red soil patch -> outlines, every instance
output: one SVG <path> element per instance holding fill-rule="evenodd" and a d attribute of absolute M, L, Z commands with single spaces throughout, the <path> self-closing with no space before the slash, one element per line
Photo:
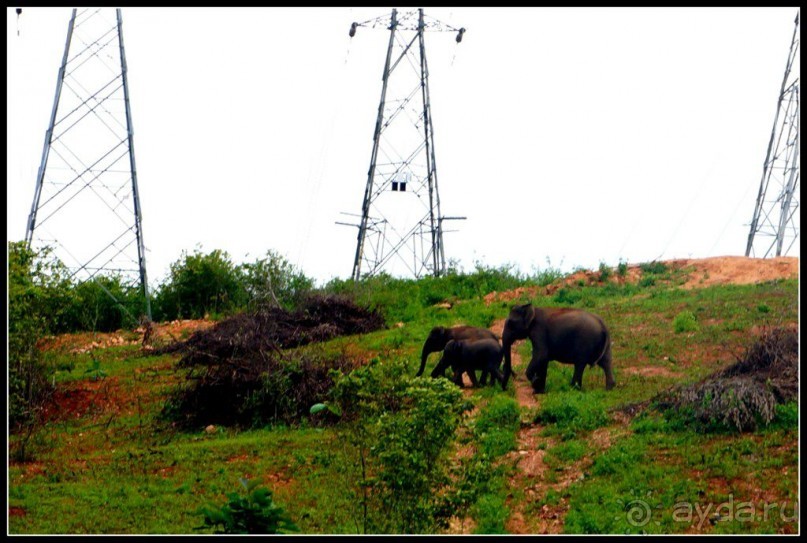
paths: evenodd
<path fill-rule="evenodd" d="M 122 404 L 126 401 L 121 395 L 117 377 L 111 377 L 93 381 L 78 381 L 67 383 L 55 390 L 52 400 L 44 405 L 43 420 L 47 422 L 65 420 L 95 415 L 112 410 L 119 412 Z"/>
<path fill-rule="evenodd" d="M 689 277 L 683 286 L 685 288 L 699 288 L 719 284 L 752 284 L 780 279 L 799 278 L 799 259 L 795 257 L 780 257 L 764 259 L 739 256 L 724 256 L 698 259 L 680 259 L 661 262 L 673 270 L 684 269 L 689 272 Z M 550 295 L 564 287 L 582 284 L 587 285 L 603 283 L 600 270 L 580 270 L 554 282 L 546 287 L 536 286 L 521 287 L 507 292 L 492 292 L 484 297 L 486 304 L 532 299 L 540 295 Z M 639 264 L 628 265 L 624 275 L 620 275 L 613 269 L 605 282 L 614 284 L 637 283 L 641 278 L 643 273 Z"/>
<path fill-rule="evenodd" d="M 13 506 L 9 506 L 8 513 L 9 517 L 16 516 L 24 516 L 28 513 L 27 512 L 24 508 L 20 507 Z"/>
<path fill-rule="evenodd" d="M 710 258 L 677 260 L 670 263 L 676 267 L 691 268 L 692 270 L 684 288 L 696 288 L 720 284 L 752 284 L 782 279 L 799 278 L 799 259 L 795 257 L 780 257 L 764 259 L 735 256 L 711 257 Z"/>

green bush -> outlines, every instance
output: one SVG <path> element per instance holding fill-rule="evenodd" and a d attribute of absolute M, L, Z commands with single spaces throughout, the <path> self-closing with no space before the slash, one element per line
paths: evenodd
<path fill-rule="evenodd" d="M 611 268 L 605 263 L 601 262 L 599 266 L 599 281 L 604 282 L 608 280 L 612 274 Z"/>
<path fill-rule="evenodd" d="M 331 392 L 331 412 L 342 414 L 340 441 L 348 451 L 347 457 L 351 459 L 343 471 L 356 502 L 357 522 L 364 533 L 394 533 L 403 534 L 432 533 L 447 526 L 448 520 L 455 512 L 450 505 L 449 453 L 464 405 L 461 390 L 448 380 L 412 377 L 404 360 L 394 361 L 383 365 L 375 361 L 338 378 Z"/>
<path fill-rule="evenodd" d="M 259 485 L 259 481 L 249 481 L 243 478 L 238 480 L 242 486 L 244 495 L 237 493 L 227 494 L 228 502 L 221 507 L 213 506 L 202 506 L 198 512 L 204 516 L 204 524 L 198 528 L 218 528 L 215 533 L 230 534 L 274 534 L 294 532 L 299 532 L 298 528 L 292 521 L 284 509 L 274 503 L 271 491 Z"/>
<path fill-rule="evenodd" d="M 264 303 L 274 303 L 288 310 L 296 308 L 304 298 L 313 288 L 314 284 L 313 280 L 307 277 L 280 254 L 269 249 L 264 257 L 252 263 L 245 263 L 241 265 L 242 276 L 248 305 L 253 306 Z"/>
<path fill-rule="evenodd" d="M 690 311 L 684 311 L 677 314 L 674 319 L 673 324 L 675 333 L 694 331 L 698 330 L 698 324 L 695 315 Z"/>
<path fill-rule="evenodd" d="M 668 270 L 668 266 L 663 262 L 655 261 L 651 261 L 653 262 L 639 264 L 639 266 L 642 272 L 646 274 L 650 274 L 659 275 L 664 273 Z"/>
<path fill-rule="evenodd" d="M 153 306 L 155 320 L 160 321 L 180 319 L 199 319 L 209 314 L 214 315 L 227 314 L 245 305 L 247 296 L 240 270 L 231 260 L 227 252 L 216 249 L 204 255 L 198 247 L 191 255 L 183 251 L 180 259 L 171 264 L 168 279 L 157 289 Z"/>
<path fill-rule="evenodd" d="M 145 303 L 139 285 L 127 284 L 123 277 L 116 275 L 98 275 L 91 280 L 80 283 L 73 287 L 72 302 L 65 312 L 65 316 L 57 332 L 70 332 L 79 330 L 109 332 L 125 328 L 133 328 L 137 326 L 141 316 L 145 314 Z"/>
<path fill-rule="evenodd" d="M 36 348 L 37 341 L 60 326 L 62 314 L 59 308 L 71 302 L 70 284 L 66 270 L 60 262 L 50 258 L 50 250 L 46 248 L 38 253 L 27 248 L 25 242 L 8 242 L 8 420 L 12 430 L 22 424 L 34 421 L 37 410 L 51 388 L 48 382 L 48 372 L 42 361 L 40 351 Z"/>

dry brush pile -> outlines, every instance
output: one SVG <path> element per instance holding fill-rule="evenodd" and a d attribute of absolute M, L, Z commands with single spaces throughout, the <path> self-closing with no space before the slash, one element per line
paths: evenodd
<path fill-rule="evenodd" d="M 795 329 L 777 328 L 767 332 L 747 349 L 743 356 L 730 366 L 713 374 L 700 382 L 663 393 L 652 403 L 661 410 L 681 416 L 692 418 L 704 427 L 733 427 L 740 431 L 754 430 L 760 423 L 769 424 L 776 414 L 777 405 L 785 404 L 798 399 L 798 333 Z"/>
<path fill-rule="evenodd" d="M 291 423 L 298 422 L 313 404 L 324 400 L 333 383 L 329 370 L 351 371 L 358 363 L 343 354 L 330 354 L 322 350 L 293 348 L 328 340 L 339 336 L 366 333 L 383 328 L 385 323 L 381 314 L 357 306 L 347 298 L 335 296 L 311 295 L 295 312 L 267 305 L 221 321 L 209 329 L 198 331 L 186 340 L 159 349 L 154 353 L 181 352 L 182 356 L 177 365 L 188 370 L 186 384 L 177 389 L 166 405 L 164 414 L 184 427 L 196 427 L 211 424 L 248 427 L 278 422 Z"/>

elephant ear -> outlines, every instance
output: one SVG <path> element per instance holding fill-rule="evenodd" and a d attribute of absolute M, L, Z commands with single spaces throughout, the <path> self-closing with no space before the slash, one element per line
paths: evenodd
<path fill-rule="evenodd" d="M 532 310 L 532 302 L 527 302 L 529 303 L 514 306 L 511 311 L 516 315 L 524 320 L 525 322 L 531 320 Z"/>
<path fill-rule="evenodd" d="M 532 324 L 535 317 L 535 311 L 531 301 L 521 305 L 514 306 L 513 311 L 520 321 L 524 323 L 525 328 L 529 328 Z"/>

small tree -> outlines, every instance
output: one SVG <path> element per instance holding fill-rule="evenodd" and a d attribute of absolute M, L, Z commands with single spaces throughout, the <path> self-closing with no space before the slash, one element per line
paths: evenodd
<path fill-rule="evenodd" d="M 204 255 L 198 247 L 191 255 L 183 251 L 181 258 L 170 265 L 169 275 L 166 282 L 158 289 L 154 303 L 155 320 L 171 320 L 179 318 L 202 318 L 207 314 L 226 314 L 244 305 L 245 295 L 240 270 L 231 260 L 227 252 L 216 249 Z"/>
<path fill-rule="evenodd" d="M 416 378 L 408 374 L 406 363 L 394 361 L 383 365 L 373 362 L 338 379 L 332 391 L 332 402 L 312 407 L 314 413 L 327 406 L 328 411 L 341 417 L 339 441 L 344 447 L 348 464 L 344 471 L 356 500 L 358 529 L 364 533 L 395 533 L 404 534 L 431 533 L 446 526 L 449 518 L 454 512 L 449 504 L 451 482 L 448 467 L 448 455 L 464 406 L 461 390 L 448 380 Z"/>
<path fill-rule="evenodd" d="M 9 386 L 9 423 L 12 428 L 33 420 L 36 408 L 50 389 L 47 380 L 47 371 L 42 363 L 40 354 L 36 347 L 38 340 L 62 324 L 64 307 L 71 303 L 71 285 L 65 267 L 56 259 L 52 259 L 50 248 L 45 248 L 37 252 L 30 250 L 24 242 L 8 242 L 8 364 Z"/>
<path fill-rule="evenodd" d="M 73 300 L 63 327 L 57 331 L 67 331 L 82 330 L 108 332 L 127 327 L 131 328 L 137 326 L 137 317 L 143 313 L 144 307 L 144 301 L 139 286 L 127 284 L 125 279 L 118 275 L 98 275 L 91 280 L 80 283 L 74 287 Z"/>
<path fill-rule="evenodd" d="M 293 309 L 297 307 L 304 296 L 314 287 L 313 280 L 307 277 L 280 254 L 272 250 L 268 250 L 265 257 L 257 260 L 253 263 L 246 263 L 241 266 L 244 287 L 246 292 L 248 304 L 252 305 L 266 303 L 270 303 L 288 309 Z"/>

